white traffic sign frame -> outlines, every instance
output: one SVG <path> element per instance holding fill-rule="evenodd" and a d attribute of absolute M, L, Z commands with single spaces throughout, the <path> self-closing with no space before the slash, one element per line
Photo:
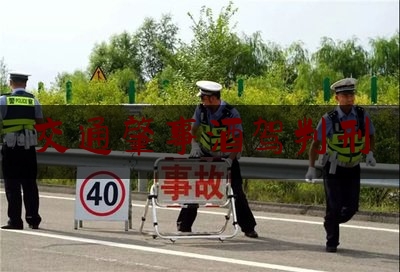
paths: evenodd
<path fill-rule="evenodd" d="M 189 159 L 175 160 L 167 160 L 158 160 L 155 170 L 156 172 L 155 176 L 157 184 L 158 203 L 170 204 L 177 203 L 183 204 L 186 203 L 197 203 L 201 205 L 210 204 L 221 205 L 227 202 L 227 188 L 226 184 L 228 179 L 229 172 L 225 161 L 213 162 Z"/>
<path fill-rule="evenodd" d="M 230 184 L 231 166 L 224 159 L 208 158 L 199 158 L 193 159 L 168 157 L 157 159 L 154 165 L 154 182 L 151 187 L 142 217 L 142 221 L 139 231 L 144 234 L 146 233 L 151 234 L 154 238 L 158 237 L 168 239 L 172 241 L 179 239 L 208 238 L 216 238 L 222 240 L 234 237 L 238 231 L 238 227 L 235 206 L 235 197 Z M 170 208 L 185 207 L 189 205 L 195 205 L 198 207 L 226 208 L 225 220 L 220 229 L 216 231 L 198 232 L 186 232 L 170 233 L 160 231 L 157 216 L 157 208 Z M 152 208 L 152 213 L 154 232 L 148 232 L 144 230 L 144 226 L 150 205 Z M 231 234 L 223 234 L 227 228 L 229 219 L 232 218 L 233 230 Z"/>
<path fill-rule="evenodd" d="M 130 212 L 130 168 L 110 168 L 110 169 L 94 167 L 78 167 L 76 187 L 75 214 L 75 229 L 77 229 L 77 222 L 83 220 L 106 221 L 125 221 L 126 223 L 131 219 Z M 81 222 L 79 226 L 83 226 Z"/>

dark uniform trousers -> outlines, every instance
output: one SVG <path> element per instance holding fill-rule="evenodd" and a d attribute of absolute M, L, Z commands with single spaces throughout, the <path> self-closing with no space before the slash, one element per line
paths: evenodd
<path fill-rule="evenodd" d="M 241 174 L 239 162 L 237 159 L 232 161 L 231 170 L 231 185 L 233 192 L 235 196 L 235 208 L 237 216 L 238 225 L 240 226 L 242 231 L 246 233 L 253 231 L 256 225 L 256 221 L 250 208 L 245 194 L 242 187 L 243 181 Z M 196 218 L 198 205 L 193 204 L 188 206 L 187 208 L 182 208 L 177 220 L 178 230 L 180 231 L 191 232 L 192 225 Z"/>
<path fill-rule="evenodd" d="M 39 225 L 41 221 L 41 218 L 38 212 L 39 208 L 39 198 L 38 189 L 36 181 L 37 173 L 37 165 L 36 150 L 33 146 L 26 150 L 23 146 L 16 146 L 12 148 L 3 145 L 1 152 L 2 152 L 2 167 L 6 196 L 8 203 L 8 210 L 9 224 L 16 226 L 22 226 L 23 224 L 21 217 L 22 212 L 22 208 L 21 185 L 23 192 L 23 198 L 25 209 L 25 216 L 26 222 L 30 225 Z"/>
<path fill-rule="evenodd" d="M 359 205 L 360 183 L 360 166 L 359 164 L 351 168 L 346 168 L 338 166 L 335 174 L 329 174 L 330 163 L 328 162 L 324 168 L 324 185 L 326 200 L 326 212 L 324 224 L 326 232 L 327 246 L 331 246 L 336 247 L 339 243 L 339 224 L 349 221 L 358 210 Z"/>

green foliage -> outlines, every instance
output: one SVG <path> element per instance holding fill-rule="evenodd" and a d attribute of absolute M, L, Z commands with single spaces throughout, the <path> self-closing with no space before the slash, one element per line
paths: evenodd
<path fill-rule="evenodd" d="M 324 189 L 322 184 L 318 184 L 300 183 L 284 181 L 258 180 L 251 180 L 248 184 L 246 192 L 248 199 L 264 202 L 283 203 L 293 203 L 307 205 L 314 205 L 321 206 L 325 205 L 325 196 Z M 381 212 L 389 212 L 398 213 L 399 209 L 400 189 L 378 188 L 362 187 L 360 195 L 360 210 L 365 210 Z"/>
<path fill-rule="evenodd" d="M 239 62 L 240 59 L 244 61 L 249 52 L 249 47 L 243 44 L 237 35 L 232 32 L 230 21 L 237 9 L 233 8 L 232 3 L 229 3 L 214 20 L 212 10 L 203 6 L 200 11 L 200 16 L 197 21 L 191 13 L 189 15 L 193 23 L 192 29 L 194 34 L 194 38 L 189 45 L 183 45 L 177 54 L 175 60 L 171 65 L 175 70 L 181 72 L 188 82 L 194 82 L 201 79 L 207 79 L 220 82 L 227 86 L 236 79 L 237 74 L 242 72 L 240 68 L 243 64 Z"/>
<path fill-rule="evenodd" d="M 372 119 L 376 130 L 375 141 L 375 146 L 376 152 L 374 153 L 376 158 L 378 162 L 396 164 L 400 164 L 399 153 L 399 133 L 400 129 L 398 119 L 399 121 L 399 113 L 398 109 L 390 108 L 385 108 L 379 107 L 375 110 L 370 113 Z"/>
<path fill-rule="evenodd" d="M 385 105 L 399 105 L 400 99 L 399 93 L 400 91 L 400 85 L 399 74 L 395 75 L 397 76 L 377 76 L 378 82 L 378 104 Z"/>
<path fill-rule="evenodd" d="M 334 71 L 342 73 L 342 77 L 351 77 L 357 78 L 368 73 L 367 56 L 367 52 L 359 45 L 357 45 L 357 40 L 355 37 L 346 41 L 338 41 L 337 43 L 328 37 L 323 37 L 321 47 L 314 55 L 315 60 L 317 65 L 324 64 L 332 67 Z"/>
<path fill-rule="evenodd" d="M 34 92 L 35 97 L 39 100 L 42 105 L 61 105 L 65 104 L 65 93 L 64 93 L 61 91 L 52 91 L 44 90 L 40 92 Z"/>
<path fill-rule="evenodd" d="M 257 76 L 261 76 L 268 70 L 268 66 L 270 66 L 270 62 L 275 61 L 270 51 L 273 51 L 266 45 L 262 39 L 260 32 L 257 32 L 248 37 L 245 34 L 241 42 L 238 46 L 242 47 L 241 52 L 237 57 L 234 68 L 233 74 L 235 75 L 234 79 L 240 75 Z"/>
<path fill-rule="evenodd" d="M 333 70 L 328 64 L 321 63 L 317 67 L 313 67 L 311 63 L 303 63 L 298 66 L 298 76 L 295 81 L 293 87 L 295 91 L 302 90 L 307 98 L 304 100 L 306 104 L 325 104 L 323 100 L 317 103 L 315 96 L 323 93 L 323 82 L 325 78 L 329 78 L 331 83 L 342 78 L 342 74 Z M 331 97 L 333 94 L 331 92 Z"/>
<path fill-rule="evenodd" d="M 392 212 L 399 213 L 400 193 L 400 189 L 380 188 L 370 188 L 366 187 L 361 189 L 360 196 L 360 203 L 361 209 L 379 211 L 383 211 L 381 210 Z"/>
<path fill-rule="evenodd" d="M 169 83 L 168 86 L 164 86 L 160 78 L 157 77 L 147 83 L 146 89 L 139 93 L 137 101 L 140 103 L 156 105 L 189 105 L 198 103 L 198 99 L 195 95 L 197 92 L 193 84 L 188 84 L 182 80 L 178 79 Z"/>
<path fill-rule="evenodd" d="M 4 59 L 3 57 L 0 61 L 0 95 L 5 93 L 9 93 L 10 92 L 10 88 L 9 88 L 7 80 L 8 76 L 8 71 L 7 66 L 5 63 Z"/>
<path fill-rule="evenodd" d="M 120 104 L 126 102 L 126 95 L 118 88 L 118 84 L 116 80 L 109 80 L 106 82 L 98 82 L 96 81 L 88 83 L 83 83 L 73 88 L 73 93 L 72 104 L 90 104 L 105 105 Z"/>
<path fill-rule="evenodd" d="M 140 67 L 142 62 L 138 52 L 138 41 L 130 34 L 125 31 L 118 35 L 114 35 L 110 38 L 109 43 L 103 42 L 99 44 L 96 44 L 90 56 L 89 65 L 89 71 L 95 71 L 96 67 L 100 66 L 106 75 L 110 75 L 118 70 L 129 69 L 133 71 L 137 75 L 141 75 L 141 71 Z M 137 79 L 141 81 L 141 78 Z"/>
<path fill-rule="evenodd" d="M 141 65 L 142 77 L 148 79 L 154 78 L 158 74 L 163 71 L 168 62 L 168 57 L 173 54 L 176 48 L 178 28 L 175 24 L 172 23 L 172 17 L 169 15 L 163 15 L 159 22 L 157 22 L 151 18 L 145 18 L 144 22 L 142 25 L 134 35 L 135 38 L 138 42 L 138 53 L 141 59 Z"/>
<path fill-rule="evenodd" d="M 57 75 L 55 83 L 51 91 L 63 91 L 65 92 L 66 83 L 69 81 L 74 82 L 86 82 L 90 79 L 89 77 L 89 73 L 82 72 L 82 71 L 77 70 L 72 73 L 73 74 L 65 72 L 61 73 Z"/>
<path fill-rule="evenodd" d="M 122 94 L 128 94 L 129 88 L 129 82 L 133 80 L 137 89 L 140 89 L 141 85 L 140 86 L 141 82 L 139 81 L 138 83 L 137 78 L 141 78 L 136 74 L 135 75 L 136 72 L 130 68 L 126 68 L 124 69 L 115 71 L 114 73 L 107 77 L 110 80 L 114 82 L 117 86 L 118 90 L 122 91 Z"/>
<path fill-rule="evenodd" d="M 70 75 L 66 74 L 61 77 L 59 82 L 61 90 L 53 92 L 49 91 L 41 92 L 38 95 L 42 104 L 46 105 L 65 104 L 66 83 L 69 79 L 72 84 L 72 97 L 71 104 L 78 105 L 108 105 L 126 103 L 128 98 L 125 93 L 118 84 L 122 80 L 112 77 L 105 82 L 101 81 L 90 81 L 81 74 Z M 61 96 L 64 96 L 64 102 L 61 102 Z M 124 71 L 120 72 L 123 76 Z"/>
<path fill-rule="evenodd" d="M 399 69 L 400 41 L 399 30 L 389 39 L 377 38 L 370 41 L 372 47 L 373 53 L 371 57 L 371 63 L 373 74 L 389 76 L 396 76 L 399 82 Z"/>
<path fill-rule="evenodd" d="M 249 199 L 256 199 L 263 202 L 288 203 L 295 203 L 309 205 L 323 205 L 325 198 L 323 186 L 320 184 L 316 184 L 318 185 L 303 183 L 299 183 L 284 181 L 256 180 L 251 180 L 248 188 L 247 195 Z"/>

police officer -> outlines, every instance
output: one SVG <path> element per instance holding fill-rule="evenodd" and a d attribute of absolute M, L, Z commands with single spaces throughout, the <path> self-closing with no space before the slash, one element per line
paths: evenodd
<path fill-rule="evenodd" d="M 355 98 L 356 82 L 355 78 L 345 78 L 334 83 L 330 88 L 336 92 L 335 98 L 339 105 L 333 110 L 325 114 L 319 122 L 317 128 L 317 139 L 312 142 L 309 152 L 309 166 L 306 176 L 306 180 L 312 182 L 316 177 L 315 163 L 322 140 L 325 138 L 327 145 L 326 149 L 327 153 L 320 156 L 319 162 L 323 167 L 324 186 L 326 198 L 326 214 L 324 220 L 324 226 L 326 233 L 326 252 L 336 252 L 339 244 L 339 224 L 349 221 L 358 210 L 359 204 L 360 182 L 360 162 L 362 158 L 362 154 L 367 148 L 366 142 L 369 141 L 369 151 L 366 157 L 366 165 L 375 166 L 376 162 L 374 158 L 373 153 L 375 146 L 374 136 L 375 130 L 369 115 L 363 108 L 354 105 Z M 349 139 L 345 146 L 343 136 L 350 133 L 352 129 L 356 131 L 361 131 L 361 135 L 356 134 L 353 138 L 353 144 Z M 345 129 L 342 128 L 343 122 L 355 120 L 356 127 Z M 325 123 L 323 126 L 323 119 Z"/>
<path fill-rule="evenodd" d="M 240 152 L 233 151 L 229 153 L 229 147 L 225 150 L 221 150 L 221 132 L 228 130 L 227 126 L 222 125 L 221 120 L 232 118 L 240 118 L 239 112 L 220 98 L 220 93 L 222 86 L 218 83 L 210 81 L 198 81 L 196 84 L 199 89 L 198 95 L 201 99 L 202 103 L 196 107 L 193 118 L 195 120 L 191 130 L 192 135 L 196 135 L 201 126 L 201 134 L 199 144 L 196 140 L 192 140 L 190 157 L 218 157 L 225 158 L 231 166 L 231 183 L 232 189 L 236 197 L 235 202 L 238 223 L 245 235 L 251 238 L 257 238 L 258 234 L 255 230 L 256 222 L 251 210 L 250 210 L 247 199 L 242 187 L 243 182 L 238 160 L 240 156 Z M 197 215 L 197 205 L 188 205 L 188 207 L 182 209 L 177 220 L 178 231 L 187 232 L 191 232 L 192 225 Z M 242 126 L 239 124 L 233 128 L 238 133 L 243 131 Z M 232 144 L 235 140 L 232 134 L 225 142 Z M 218 129 L 212 124 L 212 120 L 218 122 Z"/>
<path fill-rule="evenodd" d="M 9 219 L 7 225 L 2 226 L 2 229 L 23 229 L 23 222 L 21 218 L 22 208 L 21 185 L 23 192 L 23 198 L 25 209 L 25 219 L 31 229 L 38 229 L 41 219 L 38 212 L 39 208 L 39 200 L 38 189 L 36 181 L 37 171 L 37 163 L 35 146 L 37 143 L 37 136 L 34 127 L 35 123 L 43 123 L 43 116 L 41 107 L 39 103 L 32 94 L 25 91 L 26 85 L 29 75 L 25 73 L 17 72 L 10 72 L 10 85 L 13 93 L 0 96 L 0 120 L 2 124 L 2 128 L 0 133 L 3 140 L 1 152 L 2 158 L 2 169 L 5 186 L 6 196 L 8 203 L 8 215 Z"/>

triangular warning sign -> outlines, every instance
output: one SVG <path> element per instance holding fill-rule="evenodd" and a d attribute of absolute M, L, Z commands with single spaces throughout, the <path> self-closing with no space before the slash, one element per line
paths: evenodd
<path fill-rule="evenodd" d="M 98 66 L 94 72 L 90 80 L 91 81 L 106 81 L 106 77 L 104 73 L 100 67 Z"/>

